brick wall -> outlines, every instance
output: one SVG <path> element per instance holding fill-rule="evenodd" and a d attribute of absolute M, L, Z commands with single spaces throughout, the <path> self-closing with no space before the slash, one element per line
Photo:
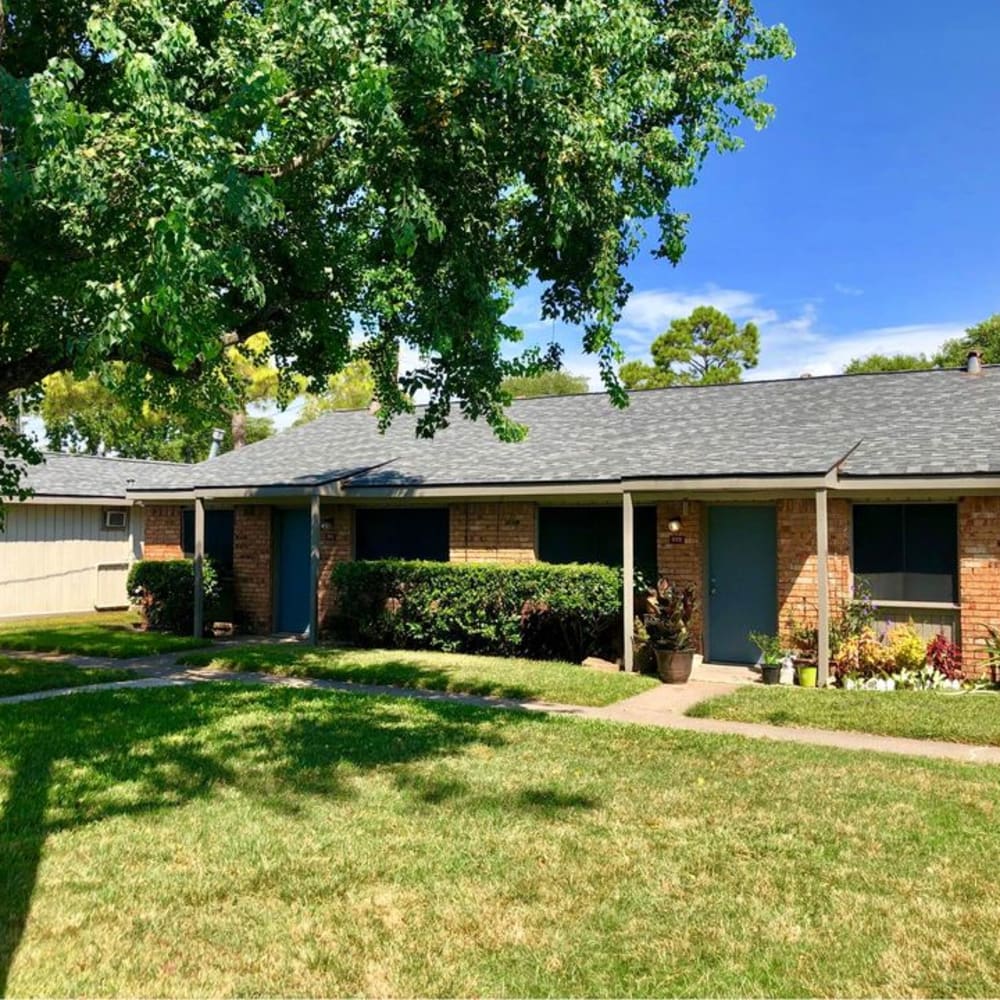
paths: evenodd
<path fill-rule="evenodd" d="M 182 539 L 182 508 L 178 506 L 146 506 L 144 510 L 144 537 L 142 547 L 142 557 L 147 560 L 162 561 L 183 558 Z"/>
<path fill-rule="evenodd" d="M 705 597 L 703 590 L 704 575 L 703 568 L 704 547 L 702 536 L 702 503 L 688 501 L 682 517 L 682 528 L 679 536 L 684 538 L 683 543 L 670 541 L 671 535 L 667 525 L 671 518 L 678 515 L 681 509 L 677 502 L 657 503 L 657 562 L 659 575 L 681 586 L 694 586 L 698 597 L 698 607 L 692 623 L 692 630 L 699 652 L 704 650 L 703 623 L 703 608 Z"/>
<path fill-rule="evenodd" d="M 790 618 L 815 623 L 818 612 L 818 583 L 816 545 L 816 501 L 811 498 L 780 499 L 776 504 L 778 550 L 777 559 L 778 593 L 778 617 L 780 628 L 786 630 Z M 828 580 L 831 615 L 843 599 L 851 596 L 850 548 L 851 544 L 851 507 L 849 501 L 832 497 L 828 502 Z"/>
<path fill-rule="evenodd" d="M 353 557 L 353 509 L 344 506 L 322 508 L 320 549 L 321 553 L 318 592 L 318 613 L 321 632 L 325 630 L 328 618 L 336 606 L 336 594 L 330 583 L 330 576 L 335 565 L 340 562 L 350 561 Z"/>
<path fill-rule="evenodd" d="M 959 588 L 961 635 L 963 655 L 967 668 L 974 672 L 984 672 L 986 668 L 986 653 L 983 642 L 986 632 L 981 626 L 985 623 L 1000 627 L 1000 496 L 962 497 L 958 506 L 959 550 Z"/>
<path fill-rule="evenodd" d="M 450 509 L 450 560 L 454 562 L 504 562 L 523 563 L 536 561 L 536 507 L 532 502 L 477 502 L 452 505 Z"/>
<path fill-rule="evenodd" d="M 244 629 L 252 633 L 267 634 L 272 631 L 272 574 L 271 507 L 264 505 L 250 505 L 235 507 L 234 524 L 234 579 L 236 611 Z"/>

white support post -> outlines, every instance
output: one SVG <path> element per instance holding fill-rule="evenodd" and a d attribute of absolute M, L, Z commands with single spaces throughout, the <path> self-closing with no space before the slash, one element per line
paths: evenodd
<path fill-rule="evenodd" d="M 321 508 L 320 497 L 318 493 L 314 493 L 311 497 L 310 518 L 310 608 L 309 641 L 313 646 L 318 642 L 319 624 L 319 594 L 321 551 Z"/>
<path fill-rule="evenodd" d="M 829 668 L 829 626 L 830 622 L 829 601 L 827 489 L 818 489 L 815 495 L 816 508 L 817 558 L 816 564 L 818 603 L 818 644 L 817 648 L 818 660 L 818 683 L 821 688 L 827 684 Z"/>
<path fill-rule="evenodd" d="M 194 513 L 194 562 L 193 566 L 194 584 L 194 615 L 193 634 L 195 638 L 202 638 L 204 631 L 204 563 L 205 541 L 205 503 L 203 498 L 196 498 Z"/>
<path fill-rule="evenodd" d="M 623 663 L 625 671 L 634 672 L 633 626 L 634 612 L 634 511 L 632 494 L 626 490 L 623 495 Z"/>

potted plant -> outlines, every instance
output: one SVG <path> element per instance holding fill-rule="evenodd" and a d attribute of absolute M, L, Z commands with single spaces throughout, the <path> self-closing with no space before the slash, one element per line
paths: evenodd
<path fill-rule="evenodd" d="M 644 616 L 645 628 L 656 657 L 658 676 L 666 683 L 684 683 L 689 679 L 696 653 L 690 631 L 690 626 L 696 606 L 694 587 L 675 586 L 665 579 L 661 579 L 657 585 L 655 611 Z"/>
<path fill-rule="evenodd" d="M 788 624 L 787 631 L 789 635 L 794 652 L 794 663 L 798 685 L 804 687 L 816 687 L 818 668 L 818 630 L 815 626 L 791 618 Z"/>
<path fill-rule="evenodd" d="M 781 669 L 787 654 L 782 645 L 780 636 L 754 632 L 749 632 L 749 639 L 760 650 L 761 656 L 760 661 L 762 681 L 765 685 L 777 685 L 780 680 Z"/>

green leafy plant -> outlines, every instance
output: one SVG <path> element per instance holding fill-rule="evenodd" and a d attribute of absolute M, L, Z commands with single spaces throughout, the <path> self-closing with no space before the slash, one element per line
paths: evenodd
<path fill-rule="evenodd" d="M 538 658 L 580 660 L 589 655 L 614 655 L 620 650 L 622 581 L 620 572 L 604 566 L 536 564 L 517 566 L 384 560 L 339 563 L 333 570 L 332 582 L 336 591 L 339 610 L 330 623 L 335 633 L 363 645 L 505 655 L 519 654 Z"/>
<path fill-rule="evenodd" d="M 787 655 L 787 651 L 779 635 L 772 635 L 753 631 L 749 633 L 749 640 L 760 650 L 763 664 L 773 666 L 780 665 Z"/>
<path fill-rule="evenodd" d="M 127 586 L 132 603 L 140 609 L 145 627 L 151 630 L 178 633 L 191 633 L 194 622 L 194 565 L 192 559 L 159 561 L 147 560 L 136 562 L 128 573 Z M 220 597 L 220 586 L 214 566 L 206 559 L 203 565 L 203 589 L 207 621 L 211 617 L 212 611 Z"/>
<path fill-rule="evenodd" d="M 655 647 L 663 650 L 688 651 L 693 646 L 690 627 L 697 605 L 694 587 L 676 585 L 662 577 L 656 587 L 656 609 L 654 613 L 645 615 L 644 623 L 650 640 Z"/>

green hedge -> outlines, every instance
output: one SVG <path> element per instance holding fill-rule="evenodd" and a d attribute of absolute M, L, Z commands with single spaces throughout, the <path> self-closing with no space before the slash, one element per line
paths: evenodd
<path fill-rule="evenodd" d="M 539 564 L 513 566 L 388 560 L 339 563 L 331 576 L 338 595 L 339 614 L 332 622 L 336 634 L 363 645 L 579 660 L 589 655 L 613 656 L 620 650 L 622 577 L 619 571 L 600 565 L 561 565 Z"/>
<path fill-rule="evenodd" d="M 132 602 L 141 610 L 145 624 L 151 630 L 190 634 L 193 628 L 194 596 L 194 567 L 192 559 L 161 561 L 144 560 L 135 563 L 129 573 L 127 585 Z M 219 596 L 218 576 L 212 564 L 206 558 L 203 572 L 205 607 L 205 621 L 212 621 Z"/>

